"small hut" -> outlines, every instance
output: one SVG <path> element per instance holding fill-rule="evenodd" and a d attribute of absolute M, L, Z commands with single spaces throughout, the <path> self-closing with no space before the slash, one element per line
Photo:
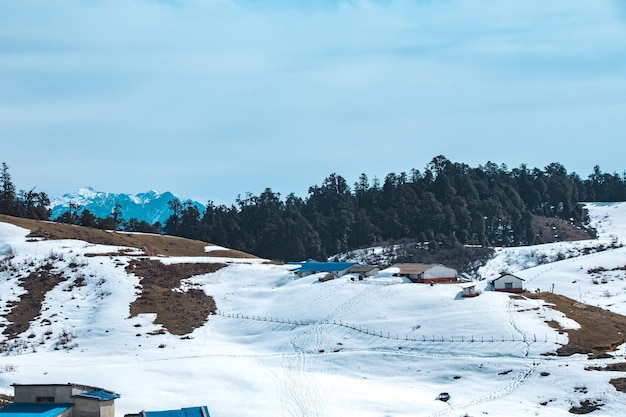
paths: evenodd
<path fill-rule="evenodd" d="M 512 274 L 506 273 L 495 279 L 491 281 L 491 285 L 492 285 L 495 291 L 507 292 L 514 293 L 520 293 L 524 291 L 523 286 L 524 281 L 523 279 Z"/>
<path fill-rule="evenodd" d="M 474 282 L 468 282 L 464 283 L 458 284 L 462 289 L 462 297 L 467 298 L 475 297 L 479 295 L 480 293 L 476 291 L 476 283 Z"/>

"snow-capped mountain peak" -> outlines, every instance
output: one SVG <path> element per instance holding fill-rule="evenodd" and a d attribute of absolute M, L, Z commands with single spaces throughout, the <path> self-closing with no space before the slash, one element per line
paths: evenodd
<path fill-rule="evenodd" d="M 123 220 L 128 220 L 133 218 L 153 224 L 157 222 L 164 223 L 171 214 L 170 208 L 168 203 L 174 199 L 180 202 L 192 200 L 184 200 L 168 191 L 160 192 L 153 190 L 135 194 L 113 193 L 98 191 L 91 187 L 84 187 L 73 192 L 65 194 L 51 202 L 50 207 L 52 211 L 51 219 L 55 219 L 70 209 L 70 204 L 77 205 L 80 211 L 86 209 L 98 217 L 106 217 L 110 215 L 116 204 L 120 205 Z M 204 207 L 200 202 L 192 201 L 202 213 Z"/>

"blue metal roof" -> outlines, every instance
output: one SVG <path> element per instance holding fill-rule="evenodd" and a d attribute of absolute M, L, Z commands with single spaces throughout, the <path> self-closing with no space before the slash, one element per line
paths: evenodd
<path fill-rule="evenodd" d="M 303 262 L 297 272 L 325 272 L 342 271 L 357 264 L 353 262 Z"/>
<path fill-rule="evenodd" d="M 197 407 L 182 408 L 178 410 L 154 411 L 144 411 L 145 417 L 210 417 L 209 411 L 207 406 L 203 406 Z"/>
<path fill-rule="evenodd" d="M 120 398 L 120 394 L 114 393 L 109 391 L 101 390 L 92 390 L 94 391 L 83 392 L 79 394 L 75 395 L 75 397 L 94 399 L 101 401 L 109 401 L 114 400 Z"/>
<path fill-rule="evenodd" d="M 74 405 L 70 403 L 11 403 L 0 409 L 0 415 L 8 417 L 56 417 Z"/>

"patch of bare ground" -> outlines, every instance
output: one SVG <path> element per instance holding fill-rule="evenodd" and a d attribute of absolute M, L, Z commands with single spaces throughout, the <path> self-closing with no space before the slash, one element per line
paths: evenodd
<path fill-rule="evenodd" d="M 626 378 L 615 378 L 617 379 L 612 379 L 609 381 L 615 388 L 618 391 L 626 393 Z"/>
<path fill-rule="evenodd" d="M 181 280 L 200 275 L 212 273 L 227 265 L 219 263 L 198 263 L 164 264 L 158 260 L 142 259 L 133 259 L 126 268 L 126 272 L 139 276 L 142 287 L 141 295 L 130 305 L 130 313 L 131 317 L 146 313 L 156 313 L 155 323 L 163 325 L 171 334 L 178 335 L 188 334 L 205 323 L 208 316 L 216 312 L 216 305 L 213 298 L 198 289 L 189 289 L 185 292 L 174 291 L 174 289 L 179 288 Z"/>
<path fill-rule="evenodd" d="M 626 317 L 600 308 L 578 302 L 565 296 L 544 292 L 526 294 L 529 298 L 545 300 L 553 308 L 561 312 L 580 325 L 580 329 L 562 329 L 555 321 L 547 322 L 550 326 L 568 334 L 568 344 L 561 347 L 556 351 L 559 356 L 569 356 L 576 353 L 585 354 L 595 357 L 613 351 L 620 345 L 626 342 Z"/>
<path fill-rule="evenodd" d="M 9 324 L 2 332 L 10 339 L 15 338 L 28 330 L 31 321 L 40 315 L 43 302 L 48 291 L 52 290 L 56 285 L 66 279 L 61 275 L 50 272 L 51 264 L 46 264 L 39 271 L 30 273 L 27 277 L 20 279 L 19 285 L 27 291 L 19 297 L 19 301 L 14 301 L 7 303 L 11 311 L 5 316 Z"/>
<path fill-rule="evenodd" d="M 4 394 L 0 394 L 0 408 L 2 408 L 7 405 L 14 401 L 14 398 L 15 397 Z"/>
<path fill-rule="evenodd" d="M 165 256 L 191 256 L 214 257 L 243 258 L 257 258 L 254 256 L 240 251 L 228 249 L 206 252 L 205 247 L 212 244 L 195 240 L 170 236 L 139 233 L 130 233 L 107 231 L 79 226 L 0 215 L 0 221 L 13 224 L 31 231 L 29 238 L 41 238 L 49 240 L 68 239 L 79 240 L 94 244 L 121 246 L 141 249 L 145 255 L 152 256 L 160 255 Z M 122 256 L 128 253 L 117 253 Z"/>
<path fill-rule="evenodd" d="M 569 409 L 569 413 L 581 415 L 584 414 L 588 414 L 597 410 L 601 408 L 604 404 L 599 400 L 584 400 L 577 406 L 573 406 Z"/>
<path fill-rule="evenodd" d="M 576 226 L 565 220 L 556 218 L 540 216 L 533 216 L 532 223 L 533 229 L 540 239 L 542 243 L 549 243 L 559 241 L 572 241 L 589 239 L 593 239 L 595 236 L 590 230 Z"/>
<path fill-rule="evenodd" d="M 626 363 L 622 362 L 623 363 L 619 363 L 607 364 L 607 365 L 603 367 L 591 366 L 585 368 L 586 370 L 601 371 L 626 372 Z"/>
<path fill-rule="evenodd" d="M 620 363 L 616 363 L 608 364 L 602 367 L 594 366 L 584 368 L 589 371 L 597 371 L 620 372 L 626 372 L 626 365 L 625 361 Z M 615 388 L 618 391 L 626 393 L 626 378 L 616 378 L 609 381 Z"/>

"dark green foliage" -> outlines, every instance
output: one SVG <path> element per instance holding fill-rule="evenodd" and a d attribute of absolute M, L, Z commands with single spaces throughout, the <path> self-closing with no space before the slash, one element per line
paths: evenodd
<path fill-rule="evenodd" d="M 31 218 L 39 220 L 48 220 L 50 215 L 48 207 L 50 203 L 49 199 L 46 193 L 43 192 L 35 193 L 34 188 L 29 191 L 22 190 L 17 193 L 6 163 L 2 163 L 0 174 L 0 214 L 5 214 L 13 216 Z"/>
<path fill-rule="evenodd" d="M 439 259 L 450 254 L 465 259 L 465 255 L 454 251 L 463 245 L 504 246 L 542 243 L 543 235 L 532 226 L 535 216 L 560 218 L 581 226 L 588 220 L 579 203 L 587 201 L 626 201 L 626 182 L 621 175 L 602 173 L 599 166 L 594 167 L 593 174 L 583 181 L 576 173 L 569 174 L 563 165 L 554 162 L 542 169 L 530 169 L 525 165 L 509 170 L 506 166 L 488 162 L 483 166 L 472 168 L 465 164 L 452 162 L 440 155 L 436 157 L 421 171 L 414 169 L 407 173 L 388 173 L 382 183 L 375 177 L 370 180 L 366 174 L 361 174 L 351 189 L 345 179 L 335 173 L 328 176 L 320 186 L 311 186 L 305 199 L 289 194 L 285 200 L 268 188 L 258 197 L 248 193 L 229 207 L 209 201 L 203 214 L 191 203 L 169 202 L 172 213 L 164 225 L 152 225 L 132 219 L 122 223 L 120 208 L 116 208 L 107 218 L 100 219 L 74 205 L 56 221 L 108 229 L 163 233 L 201 240 L 268 258 L 288 261 L 312 258 L 323 260 L 329 256 L 355 249 L 390 242 L 411 241 L 420 243 L 418 252 L 408 254 L 413 261 L 427 260 L 436 252 Z M 16 194 L 7 166 L 3 163 L 0 175 L 0 213 L 44 219 L 49 218 L 48 199 L 45 193 L 23 192 Z"/>
<path fill-rule="evenodd" d="M 443 156 L 437 156 L 427 166 L 423 173 L 415 169 L 408 173 L 389 173 L 382 184 L 375 177 L 371 182 L 366 174 L 361 174 L 351 190 L 344 178 L 334 173 L 328 176 L 320 186 L 310 186 L 306 200 L 290 194 L 285 202 L 269 188 L 258 196 L 249 193 L 237 199 L 236 205 L 215 207 L 210 201 L 205 213 L 201 215 L 197 226 L 186 233 L 178 229 L 188 209 L 180 209 L 166 224 L 165 232 L 199 239 L 242 250 L 264 257 L 283 260 L 324 259 L 332 255 L 385 242 L 409 240 L 428 243 L 411 256 L 425 259 L 437 251 L 439 259 L 447 253 L 461 256 L 455 249 L 465 245 L 504 246 L 540 243 L 541 239 L 533 228 L 533 217 L 537 215 L 562 218 L 579 225 L 584 223 L 585 215 L 578 203 L 591 195 L 624 199 L 625 183 L 620 177 L 602 174 L 598 167 L 588 181 L 583 181 L 575 174 L 569 174 L 561 164 L 553 163 L 542 169 L 529 169 L 524 165 L 509 171 L 506 166 L 488 162 L 483 166 L 472 168 L 465 164 L 453 163 Z M 198 213 L 191 213 L 190 219 L 197 218 Z"/>
<path fill-rule="evenodd" d="M 156 225 L 151 225 L 147 222 L 142 220 L 141 221 L 135 218 L 131 218 L 126 222 L 124 223 L 123 228 L 124 231 L 131 232 L 154 233 L 154 234 L 159 233 L 159 227 Z"/>
<path fill-rule="evenodd" d="M 417 251 L 406 251 L 407 260 L 421 261 L 457 257 L 465 262 L 468 251 L 458 252 L 463 245 L 503 246 L 540 243 L 542 238 L 533 228 L 533 215 L 562 218 L 582 225 L 585 221 L 585 215 L 578 202 L 596 200 L 587 196 L 619 197 L 623 199 L 624 181 L 617 176 L 602 174 L 597 166 L 589 181 L 583 181 L 575 174 L 568 175 L 566 169 L 558 163 L 552 163 L 543 170 L 535 168 L 531 170 L 524 165 L 509 171 L 506 166 L 488 162 L 483 166 L 472 168 L 465 164 L 454 163 L 442 156 L 436 156 L 427 166 L 423 173 L 414 169 L 409 173 L 389 173 L 382 184 L 375 177 L 371 182 L 366 174 L 361 174 L 351 190 L 344 178 L 334 173 L 328 176 L 320 186 L 310 186 L 307 199 L 290 194 L 284 202 L 280 195 L 268 188 L 258 196 L 248 193 L 231 206 L 216 206 L 210 201 L 204 214 L 190 204 L 170 203 L 173 214 L 162 228 L 165 233 L 194 238 L 245 251 L 264 257 L 283 260 L 324 259 L 331 255 L 384 242 L 411 241 L 422 242 Z"/>

